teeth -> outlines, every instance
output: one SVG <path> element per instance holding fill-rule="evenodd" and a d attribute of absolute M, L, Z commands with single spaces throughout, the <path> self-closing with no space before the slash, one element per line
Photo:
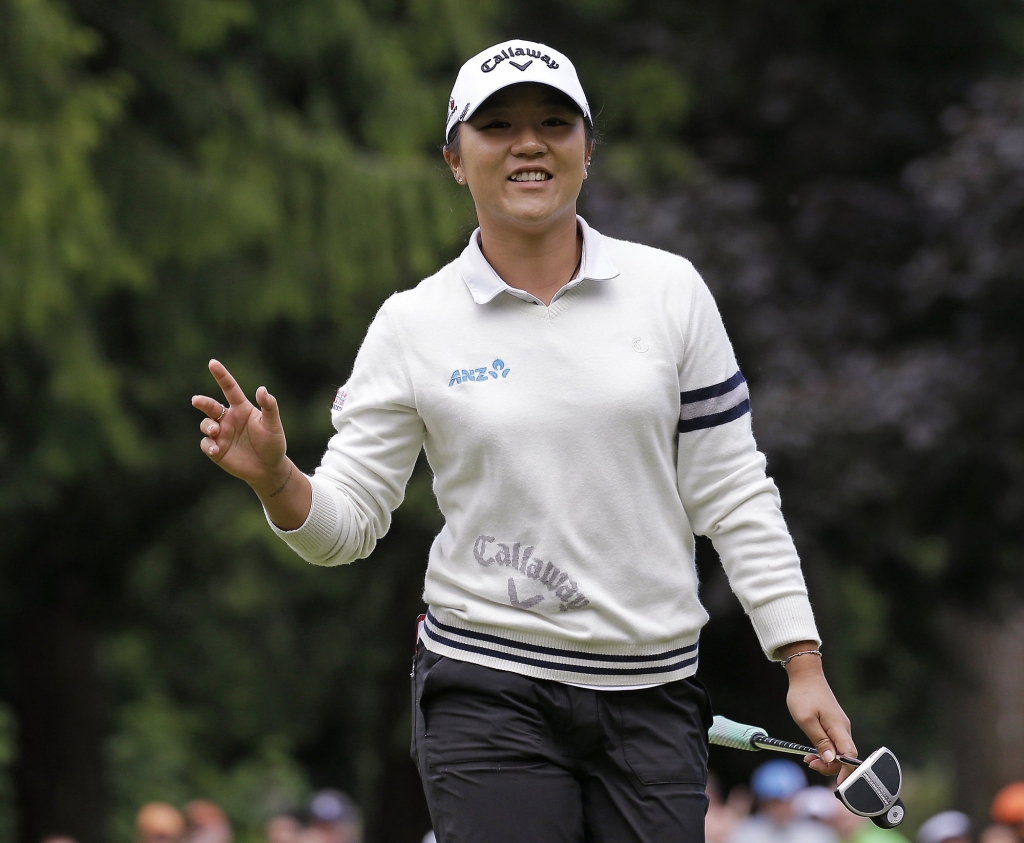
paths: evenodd
<path fill-rule="evenodd" d="M 529 171 L 515 174 L 511 176 L 512 180 L 521 182 L 530 181 L 536 181 L 547 180 L 551 178 L 547 173 L 540 171 Z"/>

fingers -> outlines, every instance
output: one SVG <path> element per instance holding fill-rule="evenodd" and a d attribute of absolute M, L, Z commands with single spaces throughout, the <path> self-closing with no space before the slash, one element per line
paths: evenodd
<path fill-rule="evenodd" d="M 850 732 L 850 724 L 840 710 L 838 715 L 833 712 L 825 712 L 799 723 L 819 753 L 817 756 L 807 755 L 804 760 L 810 768 L 826 776 L 837 776 L 840 782 L 851 772 L 851 768 L 837 760 L 837 755 L 857 757 L 857 750 Z"/>
<path fill-rule="evenodd" d="M 201 450 L 209 457 L 215 461 L 219 453 L 219 448 L 215 440 L 220 432 L 220 426 L 216 420 L 220 418 L 226 408 L 224 404 L 207 396 L 197 395 L 192 397 L 192 405 L 197 409 L 206 414 L 207 418 L 203 419 L 199 426 L 204 437 L 200 444 Z"/>
<path fill-rule="evenodd" d="M 209 369 L 224 393 L 227 404 L 202 394 L 193 396 L 191 404 L 207 416 L 198 425 L 204 437 L 200 444 L 201 450 L 216 463 L 231 453 L 233 443 L 240 431 L 255 437 L 261 442 L 271 441 L 276 448 L 282 446 L 284 434 L 277 400 L 262 386 L 257 390 L 256 399 L 261 412 L 257 413 L 227 369 L 218 360 L 210 360 Z M 259 434 L 261 427 L 272 436 L 269 440 Z M 238 462 L 233 458 L 228 462 Z"/>
<path fill-rule="evenodd" d="M 836 748 L 817 715 L 800 722 L 799 724 L 817 751 L 821 760 L 828 764 L 834 761 L 836 756 Z"/>
<path fill-rule="evenodd" d="M 841 719 L 834 719 L 823 724 L 833 744 L 837 749 L 839 754 L 856 758 L 858 755 L 858 751 L 852 738 L 849 721 L 845 717 Z M 841 769 L 836 773 L 838 777 L 837 783 L 841 783 L 846 777 L 852 773 L 852 768 L 846 765 L 841 765 Z"/>
<path fill-rule="evenodd" d="M 277 433 L 283 432 L 283 428 L 280 416 L 280 412 L 278 403 L 275 397 L 271 395 L 265 386 L 261 386 L 257 389 L 256 396 L 257 402 L 263 414 L 263 424 L 271 431 Z"/>
<path fill-rule="evenodd" d="M 817 751 L 818 756 L 808 756 L 804 759 L 812 769 L 826 776 L 838 776 L 841 782 L 849 773 L 849 768 L 837 760 L 838 754 L 856 756 L 857 751 L 852 739 L 850 722 L 830 689 L 817 661 L 818 671 L 789 671 L 790 687 L 787 702 L 794 719 L 804 732 Z"/>
<path fill-rule="evenodd" d="M 210 371 L 220 387 L 227 401 L 229 406 L 244 404 L 247 400 L 243 392 L 233 377 L 223 365 L 217 360 L 211 359 L 208 365 Z"/>
<path fill-rule="evenodd" d="M 816 772 L 824 776 L 835 776 L 839 774 L 840 769 L 843 765 L 837 762 L 827 764 L 819 757 L 815 755 L 805 756 L 805 763 Z"/>
<path fill-rule="evenodd" d="M 840 773 L 842 766 L 836 759 L 837 754 L 835 744 L 829 736 L 821 721 L 820 715 L 814 715 L 808 718 L 801 718 L 799 724 L 819 754 L 805 756 L 805 761 L 811 769 L 825 776 L 835 776 Z"/>
<path fill-rule="evenodd" d="M 857 758 L 858 751 L 852 737 L 850 724 L 848 720 L 839 721 L 835 720 L 826 721 L 823 716 L 822 722 L 831 742 L 839 754 Z"/>
<path fill-rule="evenodd" d="M 206 418 L 200 423 L 199 427 L 201 432 L 212 439 L 216 439 L 219 434 L 221 429 L 220 425 L 214 419 Z"/>
<path fill-rule="evenodd" d="M 192 398 L 192 405 L 197 409 L 206 414 L 211 419 L 216 420 L 220 418 L 226 405 L 219 401 L 207 396 L 197 395 Z"/>

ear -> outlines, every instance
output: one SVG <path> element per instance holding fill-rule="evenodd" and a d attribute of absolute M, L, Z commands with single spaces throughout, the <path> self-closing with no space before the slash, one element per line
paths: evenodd
<path fill-rule="evenodd" d="M 461 155 L 450 151 L 447 148 L 443 150 L 443 155 L 454 177 L 458 180 L 459 178 L 459 172 L 462 166 Z"/>
<path fill-rule="evenodd" d="M 588 178 L 588 169 L 591 162 L 592 155 L 594 148 L 594 142 L 592 141 L 587 143 L 585 148 L 584 171 L 584 179 Z"/>
<path fill-rule="evenodd" d="M 451 152 L 446 147 L 442 151 L 445 161 L 454 174 L 461 164 L 461 157 L 456 153 Z"/>

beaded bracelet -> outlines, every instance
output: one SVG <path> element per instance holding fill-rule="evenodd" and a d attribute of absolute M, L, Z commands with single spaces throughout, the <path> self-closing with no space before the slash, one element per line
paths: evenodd
<path fill-rule="evenodd" d="M 820 648 L 814 648 L 816 649 L 800 651 L 792 654 L 781 661 L 780 664 L 785 668 L 791 660 L 799 656 L 811 654 L 816 655 L 820 658 L 822 655 Z"/>

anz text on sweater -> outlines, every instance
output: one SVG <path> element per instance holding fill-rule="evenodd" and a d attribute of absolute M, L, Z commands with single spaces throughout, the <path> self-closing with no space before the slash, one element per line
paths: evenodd
<path fill-rule="evenodd" d="M 490 368 L 484 367 L 465 369 L 457 369 L 452 372 L 449 383 L 449 387 L 466 382 L 485 382 L 491 379 L 495 380 L 507 377 L 511 370 L 507 368 L 501 359 L 495 359 L 492 363 Z"/>

